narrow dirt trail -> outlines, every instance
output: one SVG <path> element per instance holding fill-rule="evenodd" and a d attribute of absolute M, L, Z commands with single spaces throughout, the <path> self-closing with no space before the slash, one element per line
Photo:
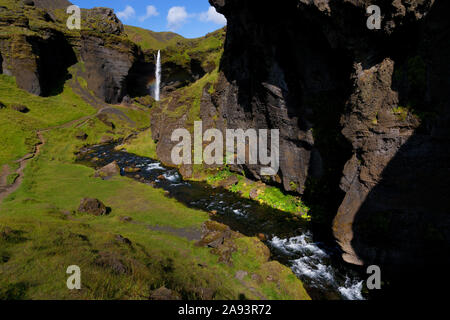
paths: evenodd
<path fill-rule="evenodd" d="M 45 145 L 45 141 L 43 133 L 53 130 L 57 129 L 66 128 L 76 124 L 78 128 L 78 126 L 84 123 L 90 119 L 95 117 L 101 113 L 108 108 L 101 108 L 96 114 L 84 117 L 70 121 L 61 125 L 56 126 L 37 131 L 36 133 L 39 141 L 34 147 L 34 151 L 26 155 L 20 159 L 15 162 L 19 164 L 19 168 L 15 172 L 18 176 L 15 180 L 13 184 L 9 185 L 7 183 L 7 177 L 11 174 L 10 169 L 6 164 L 0 173 L 0 203 L 7 197 L 14 192 L 19 188 L 23 180 L 24 176 L 24 171 L 28 162 L 32 159 L 39 155 L 41 148 Z"/>

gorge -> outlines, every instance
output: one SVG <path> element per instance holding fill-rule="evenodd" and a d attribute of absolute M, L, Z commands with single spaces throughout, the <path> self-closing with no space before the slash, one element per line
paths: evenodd
<path fill-rule="evenodd" d="M 55 283 L 59 297 L 84 298 L 146 298 L 167 285 L 171 297 L 194 299 L 298 299 L 348 299 L 406 297 L 432 293 L 436 284 L 441 283 L 450 264 L 450 208 L 449 204 L 450 158 L 449 66 L 450 2 L 443 0 L 404 0 L 382 1 L 356 0 L 258 0 L 208 0 L 227 20 L 227 26 L 198 39 L 186 39 L 173 33 L 159 33 L 124 25 L 110 8 L 82 9 L 82 30 L 67 30 L 65 25 L 67 1 L 0 1 L 0 131 L 6 142 L 0 154 L 0 197 L 5 183 L 17 178 L 17 160 L 34 151 L 45 137 L 46 143 L 24 171 L 22 185 L 0 203 L 0 272 L 0 298 L 51 297 L 42 278 L 35 285 L 22 266 L 28 260 L 17 252 L 32 252 L 49 273 L 57 274 L 56 266 L 43 263 L 49 255 L 61 266 L 76 256 L 89 271 L 90 288 L 77 294 L 67 293 Z M 171 139 L 176 128 L 193 133 L 201 120 L 201 136 L 211 129 L 226 135 L 227 130 L 279 130 L 279 169 L 275 175 L 263 175 L 263 163 L 175 163 L 171 153 L 180 141 Z M 111 211 L 107 217 L 95 218 L 80 214 L 76 209 L 81 199 L 91 195 L 104 201 Z M 368 292 L 364 282 L 369 265 L 377 265 L 382 269 L 383 291 Z M 367 29 L 367 6 L 378 4 L 382 13 L 381 29 Z M 105 165 L 120 173 L 113 176 L 101 176 Z M 97 281 L 106 283 L 111 276 L 113 289 L 103 291 Z M 67 243 L 73 241 L 75 250 L 66 252 Z M 36 140 L 36 132 L 45 132 L 45 136 Z M 11 284 L 7 276 L 18 280 Z"/>

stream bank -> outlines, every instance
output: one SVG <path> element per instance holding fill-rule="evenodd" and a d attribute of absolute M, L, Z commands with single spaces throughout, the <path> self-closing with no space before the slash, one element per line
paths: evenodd
<path fill-rule="evenodd" d="M 118 164 L 122 175 L 166 191 L 168 196 L 173 198 L 189 207 L 214 213 L 210 219 L 228 225 L 232 230 L 251 237 L 261 234 L 268 235 L 265 243 L 270 249 L 272 259 L 290 267 L 295 274 L 303 283 L 310 296 L 315 300 L 328 299 L 362 300 L 366 298 L 363 293 L 363 282 L 359 273 L 341 261 L 338 247 L 328 243 L 316 242 L 309 223 L 299 220 L 292 220 L 290 214 L 262 205 L 255 201 L 242 198 L 237 194 L 221 188 L 214 188 L 205 182 L 185 181 L 176 169 L 164 167 L 160 162 L 152 159 L 131 154 L 123 150 L 119 151 L 115 150 L 116 143 L 86 147 L 80 151 L 78 162 L 85 165 L 98 169 L 114 161 Z"/>

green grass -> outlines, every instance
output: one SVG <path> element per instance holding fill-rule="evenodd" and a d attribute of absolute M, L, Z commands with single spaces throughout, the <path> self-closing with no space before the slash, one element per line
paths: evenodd
<path fill-rule="evenodd" d="M 309 214 L 310 210 L 302 201 L 299 197 L 283 193 L 279 188 L 268 186 L 261 182 L 255 182 L 245 178 L 244 176 L 231 172 L 228 167 L 227 167 L 216 170 L 218 171 L 207 176 L 206 182 L 212 185 L 216 185 L 220 182 L 234 175 L 238 178 L 238 184 L 226 188 L 230 191 L 239 194 L 245 198 L 250 198 L 250 191 L 255 190 L 259 193 L 255 200 L 263 204 L 279 210 L 301 216 L 304 219 L 309 221 L 311 217 Z"/>
<path fill-rule="evenodd" d="M 19 176 L 17 173 L 13 173 L 9 175 L 8 174 L 7 181 L 7 185 L 10 185 L 14 184 L 14 183 Z"/>
<path fill-rule="evenodd" d="M 80 125 L 49 130 L 43 133 L 46 142 L 39 155 L 30 161 L 24 172 L 24 179 L 19 189 L 0 204 L 0 299 L 148 299 L 152 290 L 164 286 L 176 291 L 185 299 L 237 299 L 243 296 L 250 299 L 309 299 L 299 280 L 292 282 L 290 269 L 275 262 L 257 260 L 262 244 L 257 239 L 241 238 L 235 240 L 238 251 L 232 256 L 233 265 L 218 263 L 218 257 L 207 248 L 200 247 L 176 233 L 188 229 L 199 229 L 209 217 L 206 212 L 190 209 L 173 199 L 167 198 L 163 191 L 124 177 L 117 176 L 108 181 L 93 177 L 94 169 L 75 163 L 75 154 L 83 145 L 96 143 L 106 134 L 118 138 L 147 125 L 148 109 L 128 109 L 120 107 L 137 125 L 132 129 L 124 122 L 116 122 L 117 128 L 113 131 L 97 118 L 91 118 Z M 13 92 L 6 92 L 7 88 L 18 95 L 14 102 L 26 105 L 31 109 L 29 114 L 13 113 L 9 108 L 0 111 L 0 121 L 6 143 L 2 151 L 6 161 L 14 159 L 27 152 L 32 143 L 25 144 L 27 132 L 32 140 L 37 128 L 51 127 L 85 114 L 93 114 L 95 110 L 86 105 L 67 88 L 60 96 L 42 99 L 14 89 L 12 78 L 0 77 L 6 105 L 11 104 Z M 98 217 L 76 213 L 80 200 L 85 197 L 98 198 L 113 210 L 108 216 Z M 69 291 L 66 286 L 66 268 L 72 264 L 81 267 L 82 291 Z M 262 282 L 257 282 L 250 278 L 239 281 L 234 276 L 237 269 L 258 275 Z M 142 143 L 153 147 L 149 130 L 138 136 Z M 130 239 L 133 244 L 127 245 L 117 240 L 117 234 Z M 74 137 L 81 131 L 89 135 L 85 142 Z M 169 227 L 174 232 L 153 230 L 155 226 Z M 123 223 L 120 217 L 131 217 L 134 223 Z M 41 119 L 36 115 L 50 113 Z M 268 273 L 275 281 L 266 280 Z M 204 295 L 209 291 L 214 295 Z"/>
<path fill-rule="evenodd" d="M 148 157 L 154 159 L 158 159 L 156 151 L 156 144 L 152 138 L 152 134 L 150 129 L 148 129 L 140 133 L 139 133 L 137 137 L 131 141 L 120 146 L 121 149 L 126 148 L 127 152 L 135 154 L 141 156 Z"/>
<path fill-rule="evenodd" d="M 164 50 L 163 55 L 168 60 L 164 62 L 172 62 L 178 65 L 186 67 L 190 64 L 191 59 L 195 59 L 201 62 L 201 66 L 206 70 L 210 72 L 218 67 L 222 56 L 225 38 L 225 28 L 222 28 L 203 37 L 194 39 L 185 39 L 182 41 L 177 41 L 176 44 L 167 46 Z"/>
<path fill-rule="evenodd" d="M 25 172 L 25 179 L 20 189 L 0 205 L 0 226 L 12 228 L 20 234 L 20 240 L 1 240 L 2 255 L 6 257 L 7 262 L 0 265 L 0 289 L 0 297 L 43 299 L 147 299 L 151 290 L 164 285 L 180 293 L 186 298 L 194 299 L 201 298 L 201 288 L 213 290 L 217 299 L 236 299 L 243 294 L 249 298 L 259 298 L 247 286 L 240 283 L 233 277 L 236 269 L 250 267 L 252 272 L 264 272 L 265 262 L 255 263 L 253 251 L 258 247 L 247 246 L 246 252 L 235 257 L 233 267 L 217 263 L 217 256 L 211 254 L 209 249 L 195 246 L 193 242 L 169 233 L 150 230 L 147 226 L 166 226 L 174 228 L 198 228 L 209 218 L 206 212 L 190 209 L 172 199 L 166 198 L 162 191 L 123 177 L 116 177 L 109 181 L 93 178 L 93 170 L 85 166 L 74 164 L 71 149 L 62 145 L 77 143 L 73 138 L 73 127 L 46 133 L 48 144 L 41 155 L 30 163 Z M 268 282 L 260 287 L 259 294 L 269 298 L 307 298 L 299 281 L 293 286 L 284 286 L 284 277 L 277 282 Z M 103 217 L 94 217 L 75 213 L 79 202 L 84 197 L 98 198 L 112 209 L 111 214 Z M 82 271 L 82 291 L 72 292 L 65 287 L 66 276 L 65 269 L 70 265 L 79 265 Z M 115 258 L 109 263 L 122 265 L 128 272 L 123 274 L 114 272 L 109 265 L 98 265 L 99 256 L 105 252 Z M 133 242 L 131 247 L 117 242 L 114 237 L 119 234 L 129 239 Z M 136 224 L 119 222 L 122 216 L 132 217 Z M 289 268 L 278 266 L 284 273 Z M 71 213 L 69 217 L 64 212 Z M 282 284 L 282 289 L 276 289 Z"/>
<path fill-rule="evenodd" d="M 166 48 L 171 45 L 175 45 L 177 42 L 185 40 L 182 36 L 171 32 L 155 32 L 137 27 L 125 25 L 125 32 L 128 36 L 130 40 L 140 45 L 142 49 L 147 50 L 151 49 L 154 50 L 161 50 Z"/>
<path fill-rule="evenodd" d="M 96 113 L 95 109 L 86 103 L 78 96 L 74 93 L 70 87 L 65 86 L 63 93 L 59 95 L 50 97 L 40 97 L 32 95 L 23 90 L 16 88 L 15 79 L 16 78 L 4 75 L 0 75 L 0 92 L 1 102 L 8 106 L 6 109 L 0 109 L 0 135 L 2 138 L 2 147 L 0 150 L 0 166 L 10 163 L 22 157 L 31 151 L 38 140 L 36 136 L 36 130 L 48 128 L 60 125 L 85 116 Z M 29 113 L 23 114 L 8 107 L 15 103 L 19 103 L 24 105 L 30 109 Z"/>

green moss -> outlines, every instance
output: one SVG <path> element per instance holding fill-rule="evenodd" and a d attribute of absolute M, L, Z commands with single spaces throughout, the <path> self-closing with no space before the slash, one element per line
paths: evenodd
<path fill-rule="evenodd" d="M 297 191 L 298 187 L 298 184 L 292 181 L 291 181 L 289 185 L 290 185 L 291 192 L 292 191 Z"/>
<path fill-rule="evenodd" d="M 227 166 L 223 169 L 219 170 L 216 174 L 212 175 L 209 175 L 206 180 L 208 183 L 212 185 L 216 183 L 227 179 L 232 176 L 233 176 L 233 174 L 230 170 L 228 166 Z"/>
<path fill-rule="evenodd" d="M 397 117 L 399 120 L 404 121 L 405 121 L 407 117 L 410 112 L 410 108 L 406 107 L 399 106 L 392 109 L 393 112 Z"/>
<path fill-rule="evenodd" d="M 88 84 L 86 80 L 82 77 L 77 77 L 77 79 L 79 83 L 82 88 L 87 89 Z"/>
<path fill-rule="evenodd" d="M 299 197 L 283 193 L 279 188 L 268 186 L 261 182 L 255 182 L 245 178 L 243 175 L 239 175 L 235 173 L 232 173 L 228 167 L 218 169 L 206 178 L 206 182 L 212 185 L 218 185 L 218 183 L 227 179 L 234 175 L 238 178 L 238 183 L 234 185 L 226 187 L 229 191 L 240 194 L 243 198 L 250 198 L 250 194 L 252 190 L 257 190 L 258 194 L 257 198 L 255 200 L 262 204 L 267 205 L 275 209 L 300 216 L 306 220 L 310 220 L 312 218 L 309 214 L 310 210 L 302 201 Z"/>
<path fill-rule="evenodd" d="M 205 87 L 216 84 L 219 74 L 218 68 L 214 70 L 192 84 L 186 87 L 179 89 L 176 97 L 169 97 L 162 101 L 162 113 L 166 116 L 174 119 L 178 119 L 185 115 L 187 115 L 184 127 L 193 132 L 194 122 L 200 120 L 200 108 L 201 100 Z M 169 110 L 168 106 L 174 104 L 178 106 L 173 110 Z M 177 98 L 176 102 L 172 101 Z"/>

